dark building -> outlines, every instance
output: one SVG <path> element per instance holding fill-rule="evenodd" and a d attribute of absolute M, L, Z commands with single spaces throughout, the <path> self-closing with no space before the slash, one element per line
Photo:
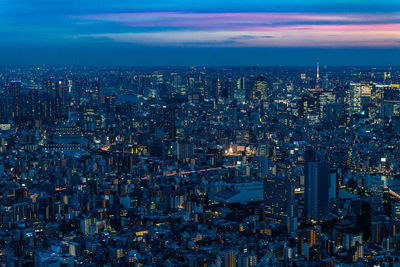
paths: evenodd
<path fill-rule="evenodd" d="M 110 114 L 115 114 L 116 110 L 116 97 L 115 95 L 111 95 L 109 96 L 105 96 L 104 99 L 106 112 Z"/>
<path fill-rule="evenodd" d="M 175 141 L 176 139 L 176 111 L 174 107 L 170 107 L 165 111 L 164 128 L 165 138 L 171 140 L 171 141 Z"/>
<path fill-rule="evenodd" d="M 62 82 L 61 80 L 56 83 L 55 92 L 55 117 L 56 119 L 60 119 L 63 118 L 63 113 L 64 93 L 63 80 Z"/>
<path fill-rule="evenodd" d="M 295 209 L 294 181 L 282 174 L 275 176 L 270 175 L 264 179 L 264 219 L 271 222 L 272 221 L 278 223 L 280 227 L 290 232 L 296 230 L 297 221 Z"/>
<path fill-rule="evenodd" d="M 40 119 L 41 115 L 40 109 L 41 107 L 41 100 L 39 92 L 37 89 L 31 89 L 29 93 L 30 114 L 31 119 L 35 120 Z"/>
<path fill-rule="evenodd" d="M 329 173 L 330 171 L 328 163 L 322 160 L 318 159 L 317 154 L 313 149 L 307 148 L 305 155 L 305 164 L 304 168 L 305 186 L 304 194 L 305 208 L 305 216 L 311 219 L 319 220 L 327 216 L 329 212 Z"/>
<path fill-rule="evenodd" d="M 100 103 L 100 85 L 98 79 L 97 79 L 92 83 L 91 98 L 92 105 L 97 107 Z"/>
<path fill-rule="evenodd" d="M 46 93 L 51 93 L 53 89 L 53 87 L 51 79 L 44 79 L 42 83 L 42 91 Z"/>
<path fill-rule="evenodd" d="M 12 80 L 14 81 L 9 81 L 6 85 L 4 90 L 5 96 L 9 97 L 9 100 L 8 98 L 10 104 L 12 103 L 10 111 L 11 115 L 10 117 L 13 119 L 20 119 L 21 115 L 21 81 L 19 80 Z"/>

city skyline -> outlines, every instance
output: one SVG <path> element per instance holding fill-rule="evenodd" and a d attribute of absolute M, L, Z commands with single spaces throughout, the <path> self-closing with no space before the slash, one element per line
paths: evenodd
<path fill-rule="evenodd" d="M 24 0 L 0 1 L 0 267 L 26 266 L 71 267 L 77 266 L 180 267 L 303 267 L 400 266 L 400 0 L 133 0 Z"/>

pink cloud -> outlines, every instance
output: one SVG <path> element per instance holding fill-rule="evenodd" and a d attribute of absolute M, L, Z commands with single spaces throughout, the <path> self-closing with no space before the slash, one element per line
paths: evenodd
<path fill-rule="evenodd" d="M 120 42 L 126 42 L 144 44 L 178 46 L 209 46 L 270 47 L 278 46 L 289 47 L 352 47 L 356 46 L 363 47 L 400 47 L 400 24 L 396 22 L 400 20 L 400 14 L 324 14 L 302 13 L 197 13 L 169 12 L 149 12 L 147 13 L 132 13 L 102 14 L 79 17 L 85 21 L 107 21 L 128 26 L 128 32 L 122 33 L 110 33 L 86 35 L 93 38 L 104 37 Z M 137 31 L 141 28 L 155 28 L 150 31 L 146 30 Z"/>
<path fill-rule="evenodd" d="M 387 23 L 391 21 L 400 19 L 400 14 L 325 14 L 303 13 L 271 13 L 259 12 L 237 13 L 195 13 L 173 12 L 148 12 L 144 13 L 117 13 L 92 15 L 81 17 L 82 18 L 90 20 L 114 22 L 135 27 L 171 27 L 194 28 L 205 28 L 222 29 L 228 27 L 233 29 L 238 28 L 265 25 L 298 24 L 302 25 L 315 24 L 324 24 L 328 23 L 339 24 L 366 24 L 380 22 L 380 24 Z"/>

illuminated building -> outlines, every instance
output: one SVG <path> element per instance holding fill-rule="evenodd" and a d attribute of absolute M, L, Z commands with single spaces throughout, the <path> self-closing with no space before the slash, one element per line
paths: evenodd
<path fill-rule="evenodd" d="M 176 142 L 172 144 L 173 155 L 175 156 L 177 160 L 183 161 L 187 161 L 193 158 L 194 152 L 194 144 L 190 143 L 181 143 Z"/>
<path fill-rule="evenodd" d="M 361 91 L 362 85 L 359 83 L 350 83 L 350 90 L 349 88 L 347 99 L 349 107 L 349 112 L 352 114 L 360 114 L 361 110 Z"/>
<path fill-rule="evenodd" d="M 265 77 L 261 76 L 255 79 L 257 80 L 254 81 L 253 96 L 253 100 L 266 100 L 267 98 L 267 91 L 268 87 L 267 80 Z"/>
<path fill-rule="evenodd" d="M 395 222 L 400 222 L 400 203 L 397 202 L 392 204 L 392 220 L 397 221 Z"/>
<path fill-rule="evenodd" d="M 186 95 L 186 90 L 185 86 L 182 81 L 182 77 L 179 75 L 174 75 L 173 78 L 172 84 L 174 88 L 176 94 L 182 95 Z"/>
<path fill-rule="evenodd" d="M 213 78 L 212 80 L 211 78 L 210 90 L 209 95 L 211 98 L 218 99 L 219 95 L 220 95 L 221 85 L 221 80 L 218 78 Z"/>
<path fill-rule="evenodd" d="M 265 178 L 267 175 L 268 161 L 267 157 L 257 156 L 255 157 L 253 157 L 253 167 L 252 169 L 255 174 L 256 177 L 261 178 Z"/>
<path fill-rule="evenodd" d="M 336 100 L 336 96 L 335 96 L 334 92 L 330 91 L 324 91 L 319 94 L 319 98 L 320 116 L 322 118 L 326 116 L 326 109 L 325 107 L 330 104 L 334 104 Z"/>
<path fill-rule="evenodd" d="M 222 265 L 220 266 L 229 267 L 236 267 L 236 255 L 235 251 L 231 250 L 232 251 L 228 251 L 224 252 L 222 259 Z"/>
<path fill-rule="evenodd" d="M 236 144 L 241 145 L 245 145 L 249 144 L 250 140 L 249 130 L 245 130 L 239 129 L 240 130 L 235 130 L 236 140 Z"/>
<path fill-rule="evenodd" d="M 245 79 L 245 77 L 240 77 L 237 81 L 237 89 L 241 90 L 245 90 L 246 86 Z"/>
<path fill-rule="evenodd" d="M 390 84 L 392 83 L 391 76 L 391 72 L 384 72 L 384 84 Z"/>

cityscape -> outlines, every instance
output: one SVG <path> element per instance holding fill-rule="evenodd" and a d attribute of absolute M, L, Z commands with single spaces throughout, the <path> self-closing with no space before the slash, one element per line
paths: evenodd
<path fill-rule="evenodd" d="M 282 267 L 400 267 L 400 0 L 167 0 L 55 0 L 0 1 L 0 267 Z"/>
<path fill-rule="evenodd" d="M 1 69 L 0 81 L 4 86 L 1 94 L 0 155 L 0 234 L 2 266 L 209 266 L 396 266 L 399 262 L 400 234 L 400 169 L 398 139 L 400 124 L 400 68 L 322 67 L 318 63 L 313 67 L 165 67 L 120 68 L 92 67 L 5 67 Z"/>

